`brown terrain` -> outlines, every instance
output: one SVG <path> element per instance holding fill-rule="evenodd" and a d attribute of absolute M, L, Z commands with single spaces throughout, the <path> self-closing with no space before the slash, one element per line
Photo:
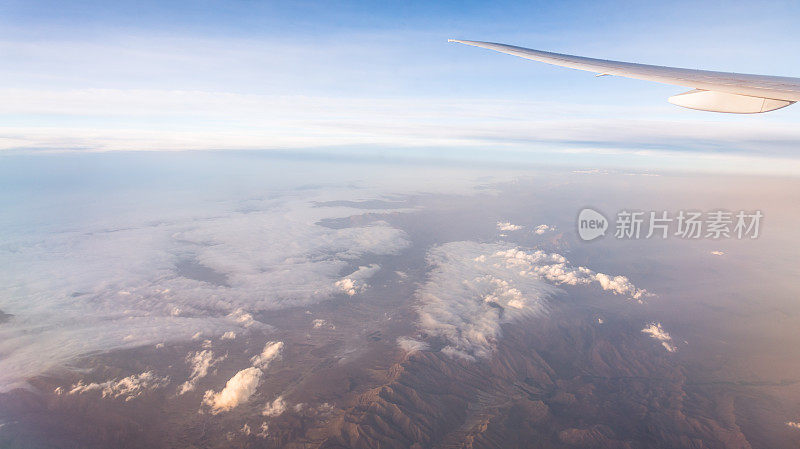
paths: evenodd
<path fill-rule="evenodd" d="M 19 391 L 4 396 L 0 409 L 3 421 L 13 421 L 26 432 L 17 433 L 19 439 L 3 441 L 4 447 L 113 447 L 416 448 L 638 448 L 661 447 L 719 448 L 790 447 L 798 442 L 796 434 L 768 416 L 779 403 L 747 387 L 691 384 L 686 373 L 660 346 L 641 336 L 639 330 L 613 321 L 600 326 L 591 317 L 567 318 L 555 311 L 553 316 L 507 326 L 491 360 L 471 361 L 452 359 L 436 350 L 407 353 L 396 348 L 390 335 L 399 330 L 387 325 L 381 330 L 368 326 L 357 336 L 364 344 L 352 362 L 345 363 L 353 337 L 335 329 L 310 331 L 304 344 L 287 342 L 288 351 L 248 403 L 221 414 L 198 413 L 203 390 L 220 387 L 247 359 L 233 354 L 256 352 L 264 337 L 251 335 L 246 343 L 214 344 L 218 351 L 228 351 L 228 359 L 191 394 L 176 396 L 176 383 L 129 401 L 89 394 L 60 396 Z M 191 348 L 173 346 L 166 355 L 150 349 L 92 358 L 92 377 L 102 380 L 151 369 L 182 382 L 187 368 L 168 364 Z M 285 396 L 290 408 L 280 416 L 264 419 L 259 410 L 280 393 Z M 57 379 L 40 379 L 36 386 L 51 391 Z M 268 421 L 269 431 L 257 436 L 260 423 Z M 245 423 L 253 430 L 249 435 L 241 431 Z M 773 429 L 761 427 L 772 421 Z"/>

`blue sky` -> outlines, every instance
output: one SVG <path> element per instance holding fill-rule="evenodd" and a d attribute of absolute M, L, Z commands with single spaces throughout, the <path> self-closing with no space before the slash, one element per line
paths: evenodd
<path fill-rule="evenodd" d="M 422 157 L 493 157 L 585 165 L 797 173 L 800 108 L 794 107 L 759 116 L 718 115 L 681 109 L 666 103 L 666 97 L 684 91 L 677 87 L 609 77 L 597 79 L 591 74 L 543 65 L 479 49 L 446 43 L 450 37 L 501 42 L 560 52 L 655 64 L 800 77 L 800 41 L 791 36 L 800 12 L 797 2 L 517 2 L 273 2 L 239 1 L 145 2 L 58 2 L 0 1 L 0 149 L 7 152 L 220 149 L 316 150 L 410 154 Z"/>

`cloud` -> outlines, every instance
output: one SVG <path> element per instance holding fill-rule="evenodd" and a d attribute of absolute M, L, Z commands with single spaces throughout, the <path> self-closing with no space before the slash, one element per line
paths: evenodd
<path fill-rule="evenodd" d="M 551 153 L 585 151 L 591 153 L 637 154 L 644 150 L 691 160 L 721 152 L 748 155 L 768 163 L 768 156 L 782 156 L 796 168 L 798 163 L 792 151 L 800 140 L 800 135 L 790 122 L 731 122 L 715 117 L 699 122 L 693 119 L 671 120 L 638 118 L 634 107 L 620 111 L 615 118 L 609 119 L 588 105 L 570 105 L 529 101 L 490 100 L 477 98 L 372 98 L 353 98 L 316 95 L 250 94 L 215 91 L 168 89 L 8 89 L 0 89 L 0 112 L 16 116 L 53 115 L 45 127 L 26 120 L 23 124 L 8 123 L 0 131 L 0 149 L 101 150 L 156 150 L 276 148 L 287 149 L 366 145 L 393 147 L 442 148 L 494 148 Z M 153 126 L 153 116 L 160 118 L 159 126 Z"/>
<path fill-rule="evenodd" d="M 366 287 L 363 285 L 358 285 L 353 279 L 345 278 L 336 282 L 335 281 L 335 286 L 339 288 L 341 291 L 349 296 L 353 296 L 363 290 Z"/>
<path fill-rule="evenodd" d="M 79 356 L 93 352 L 220 336 L 224 334 L 270 329 L 253 318 L 254 312 L 300 306 L 325 300 L 342 291 L 335 283 L 341 279 L 341 272 L 364 256 L 397 254 L 409 245 L 404 232 L 382 221 L 349 228 L 328 228 L 317 223 L 365 211 L 346 207 L 314 207 L 312 200 L 359 198 L 366 193 L 349 188 L 337 190 L 303 190 L 257 199 L 243 199 L 237 196 L 175 208 L 166 198 L 164 203 L 141 197 L 137 214 L 98 213 L 77 218 L 53 232 L 53 227 L 30 226 L 26 232 L 7 237 L 8 251 L 0 251 L 0 265 L 10 268 L 0 271 L 0 295 L 4 311 L 14 315 L 14 319 L 0 327 L 0 392 L 24 385 L 25 378 L 64 366 Z M 368 265 L 349 275 L 353 290 L 364 289 L 364 281 L 380 267 Z M 175 267 L 189 256 L 200 269 L 184 275 Z M 202 275 L 210 273 L 224 274 L 225 284 L 207 281 Z"/>
<path fill-rule="evenodd" d="M 515 225 L 509 222 L 502 222 L 498 221 L 496 225 L 498 230 L 503 231 L 515 231 L 523 229 L 523 227 L 518 225 Z"/>
<path fill-rule="evenodd" d="M 270 403 L 267 403 L 262 411 L 262 415 L 269 417 L 275 417 L 280 415 L 285 412 L 286 408 L 286 403 L 283 396 L 278 396 L 275 400 Z"/>
<path fill-rule="evenodd" d="M 442 338 L 448 343 L 442 352 L 466 358 L 488 357 L 501 333 L 501 324 L 521 317 L 541 315 L 545 310 L 544 298 L 557 290 L 537 277 L 520 275 L 518 270 L 509 270 L 486 262 L 486 255 L 496 252 L 501 246 L 472 242 L 452 242 L 430 249 L 426 260 L 431 267 L 427 282 L 417 290 L 416 295 L 418 301 L 419 327 L 429 335 Z"/>
<path fill-rule="evenodd" d="M 317 329 L 325 327 L 331 329 L 335 329 L 335 326 L 329 322 L 323 319 L 314 319 L 312 323 L 313 329 Z"/>
<path fill-rule="evenodd" d="M 793 422 L 789 421 L 789 422 L 784 423 L 788 426 L 796 429 L 800 429 L 800 422 Z"/>
<path fill-rule="evenodd" d="M 234 340 L 236 337 L 236 333 L 233 331 L 226 331 L 221 337 L 222 340 Z"/>
<path fill-rule="evenodd" d="M 725 252 L 723 251 L 715 250 L 710 252 L 711 255 L 721 256 L 725 254 Z"/>
<path fill-rule="evenodd" d="M 349 296 L 353 296 L 358 293 L 362 292 L 369 286 L 362 281 L 371 277 L 380 270 L 380 265 L 376 264 L 372 264 L 368 266 L 360 266 L 357 270 L 346 277 L 338 281 L 336 281 L 334 285 L 340 290 Z"/>
<path fill-rule="evenodd" d="M 414 352 L 427 350 L 431 347 L 429 344 L 423 341 L 416 340 L 408 337 L 400 337 L 397 339 L 397 343 L 400 348 L 407 352 Z"/>
<path fill-rule="evenodd" d="M 800 138 L 791 109 L 767 120 L 748 119 L 744 121 L 708 114 L 701 120 L 657 101 L 639 107 L 634 99 L 610 105 L 603 99 L 586 100 L 595 90 L 588 86 L 580 97 L 552 96 L 549 101 L 529 101 L 500 86 L 497 96 L 419 95 L 419 79 L 426 79 L 430 86 L 442 87 L 442 59 L 459 50 L 433 41 L 427 31 L 416 35 L 416 45 L 409 46 L 408 29 L 400 42 L 395 33 L 348 33 L 349 39 L 310 43 L 280 38 L 237 39 L 231 37 L 165 36 L 110 36 L 106 42 L 55 39 L 39 42 L 4 38 L 0 47 L 7 56 L 4 89 L 0 89 L 0 112 L 8 119 L 0 131 L 0 148 L 40 150 L 151 150 L 354 147 L 372 145 L 395 148 L 414 147 L 433 150 L 476 148 L 497 150 L 505 148 L 539 153 L 549 160 L 554 152 L 629 152 L 633 157 L 643 151 L 682 153 L 681 167 L 695 167 L 700 154 L 724 153 L 716 160 L 745 172 L 755 165 L 770 165 L 773 170 L 789 161 L 788 173 L 796 173 L 798 164 L 794 151 Z M 735 152 L 786 157 L 782 161 L 760 156 L 761 164 L 729 163 L 728 155 Z M 480 67 L 481 54 L 465 52 L 476 59 L 449 67 L 462 76 Z M 403 93 L 386 98 L 387 85 L 399 84 Z M 421 65 L 420 52 L 408 54 L 418 44 L 426 47 L 427 60 Z M 485 77 L 464 79 L 486 89 Z M 398 71 L 398 57 L 411 62 Z M 519 68 L 512 57 L 502 63 Z M 262 58 L 263 48 L 270 48 L 270 58 Z M 712 168 L 714 164 L 703 161 L 702 166 Z M 43 78 L 42 73 L 58 74 Z"/>
<path fill-rule="evenodd" d="M 266 343 L 261 353 L 251 358 L 252 365 L 263 370 L 267 368 L 270 363 L 281 358 L 284 345 L 284 343 L 279 341 L 275 342 L 271 341 Z"/>
<path fill-rule="evenodd" d="M 541 235 L 545 233 L 545 232 L 552 231 L 556 228 L 555 227 L 544 224 L 536 226 L 533 232 L 538 235 Z"/>
<path fill-rule="evenodd" d="M 196 387 L 199 380 L 205 377 L 213 366 L 225 359 L 225 356 L 214 358 L 214 353 L 210 350 L 204 350 L 188 354 L 186 360 L 190 365 L 192 370 L 189 379 L 180 386 L 177 394 L 181 395 L 194 390 Z"/>
<path fill-rule="evenodd" d="M 652 322 L 647 325 L 641 332 L 642 332 L 661 342 L 662 346 L 669 352 L 676 352 L 677 348 L 672 342 L 672 338 L 669 333 L 664 330 L 660 322 Z"/>
<path fill-rule="evenodd" d="M 80 394 L 100 390 L 103 398 L 116 398 L 123 397 L 126 402 L 139 397 L 146 392 L 165 387 L 169 382 L 169 377 L 161 377 L 157 376 L 151 371 L 147 371 L 137 375 L 132 375 L 116 381 L 113 380 L 101 383 L 93 383 L 85 384 L 81 382 L 72 386 L 68 393 L 69 395 Z"/>
<path fill-rule="evenodd" d="M 610 291 L 619 295 L 627 295 L 635 299 L 641 299 L 648 295 L 645 290 L 636 288 L 626 276 L 612 276 L 602 273 L 594 273 L 594 280 L 596 280 L 604 290 Z"/>
<path fill-rule="evenodd" d="M 217 393 L 212 390 L 207 390 L 203 399 L 203 404 L 209 406 L 212 414 L 228 411 L 243 403 L 247 402 L 257 389 L 261 381 L 262 371 L 258 368 L 254 367 L 250 367 L 237 372 L 227 383 L 223 390 Z"/>
<path fill-rule="evenodd" d="M 596 272 L 586 267 L 581 266 L 573 267 L 564 256 L 556 253 L 546 253 L 540 250 L 535 250 L 527 252 L 516 248 L 496 251 L 487 262 L 499 263 L 510 269 L 519 269 L 521 274 L 539 276 L 556 284 L 579 285 L 585 285 L 596 283 L 604 290 L 620 295 L 626 296 L 639 301 L 650 295 L 646 290 L 638 288 L 625 276 L 618 275 L 614 276 Z"/>
<path fill-rule="evenodd" d="M 597 174 L 601 175 L 605 175 L 609 174 L 608 170 L 603 169 L 593 168 L 594 169 L 577 170 L 573 170 L 572 173 L 575 174 L 586 174 L 593 175 Z"/>
<path fill-rule="evenodd" d="M 248 328 L 254 325 L 256 322 L 252 314 L 248 313 L 244 309 L 240 307 L 235 310 L 226 316 L 245 328 Z"/>
<path fill-rule="evenodd" d="M 544 314 L 547 309 L 547 299 L 559 291 L 554 285 L 583 285 L 596 284 L 605 290 L 636 299 L 644 298 L 649 293 L 636 287 L 625 276 L 611 276 L 593 271 L 586 267 L 572 266 L 563 255 L 538 250 L 526 251 L 505 245 L 464 241 L 445 244 L 432 248 L 426 258 L 431 267 L 427 282 L 416 291 L 418 319 L 418 325 L 428 336 L 445 340 L 442 352 L 452 356 L 469 359 L 489 357 L 502 333 L 501 328 L 503 323 Z"/>
<path fill-rule="evenodd" d="M 217 393 L 210 389 L 205 392 L 202 404 L 209 406 L 212 414 L 216 414 L 234 408 L 240 404 L 246 402 L 256 391 L 260 383 L 263 374 L 263 370 L 267 369 L 270 363 L 281 358 L 284 343 L 279 341 L 271 341 L 266 343 L 261 353 L 251 358 L 252 367 L 240 370 L 228 381 L 222 391 Z M 282 404 L 282 398 L 278 397 L 280 401 L 278 405 Z"/>

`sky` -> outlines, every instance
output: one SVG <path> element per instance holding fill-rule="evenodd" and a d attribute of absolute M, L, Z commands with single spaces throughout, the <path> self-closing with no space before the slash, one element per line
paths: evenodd
<path fill-rule="evenodd" d="M 574 71 L 446 42 L 450 38 L 493 41 L 558 52 L 652 64 L 771 75 L 800 76 L 798 53 L 800 42 L 790 35 L 800 11 L 797 2 L 635 2 L 631 1 L 585 2 L 264 2 L 254 1 L 100 2 L 0 1 L 0 154 L 76 151 L 235 150 L 270 150 L 398 157 L 518 161 L 568 165 L 791 175 L 797 175 L 800 108 L 791 107 L 763 115 L 712 114 L 679 108 L 666 102 L 667 97 L 690 89 Z"/>

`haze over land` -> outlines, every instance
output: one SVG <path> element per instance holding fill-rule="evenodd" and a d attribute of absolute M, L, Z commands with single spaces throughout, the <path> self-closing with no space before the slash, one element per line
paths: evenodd
<path fill-rule="evenodd" d="M 628 172 L 453 167 L 444 165 L 353 164 L 351 160 L 285 159 L 262 153 L 135 153 L 6 157 L 2 206 L 16 219 L 3 225 L 0 357 L 2 388 L 0 440 L 10 447 L 116 446 L 298 447 L 423 446 L 521 447 L 533 440 L 549 446 L 673 446 L 790 447 L 800 441 L 795 423 L 799 408 L 796 299 L 796 221 L 800 213 L 786 198 L 799 190 L 793 179 L 706 177 Z M 610 214 L 619 209 L 762 209 L 766 218 L 761 238 L 753 240 L 647 240 L 581 242 L 575 233 L 575 215 L 587 204 Z M 290 175 L 300 170 L 307 174 L 301 181 Z"/>

